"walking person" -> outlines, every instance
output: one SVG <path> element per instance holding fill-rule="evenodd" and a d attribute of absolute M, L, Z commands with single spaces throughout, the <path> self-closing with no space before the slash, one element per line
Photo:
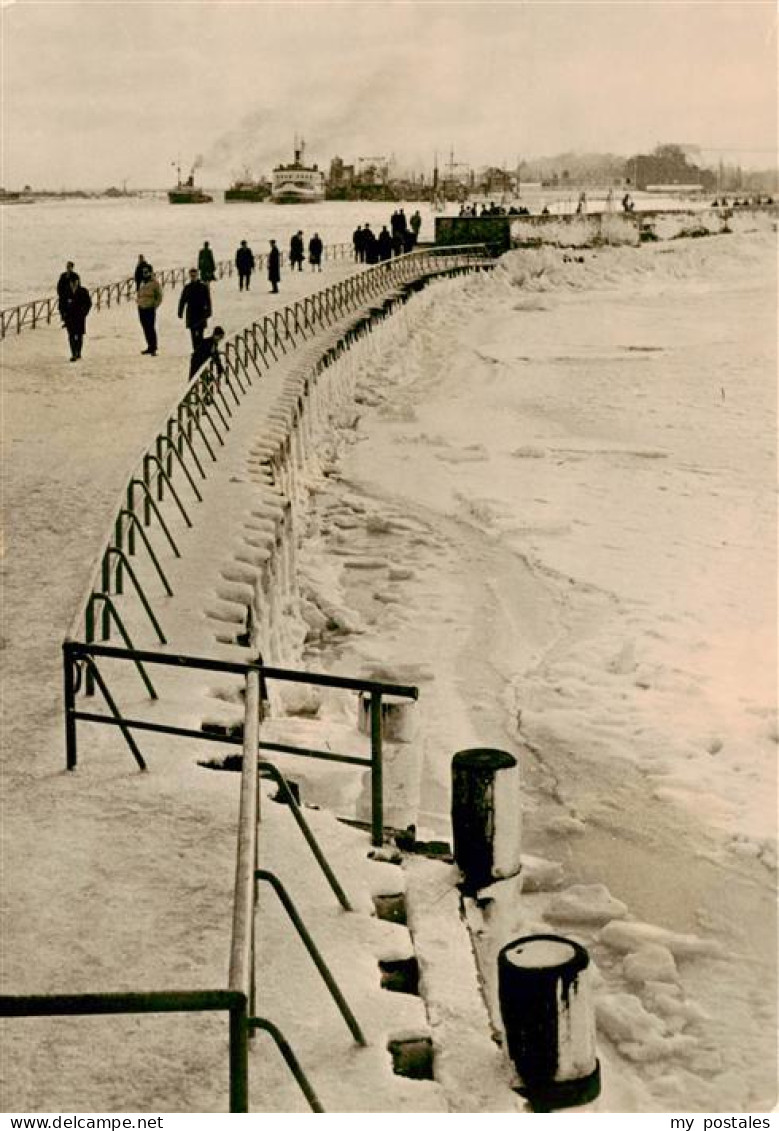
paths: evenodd
<path fill-rule="evenodd" d="M 290 251 L 289 255 L 290 261 L 290 269 L 294 271 L 295 267 L 301 272 L 303 268 L 304 254 L 304 243 L 302 230 L 295 233 L 290 240 Z"/>
<path fill-rule="evenodd" d="M 313 270 L 322 271 L 321 265 L 323 249 L 323 244 L 321 239 L 316 232 L 309 242 L 309 260 Z"/>
<path fill-rule="evenodd" d="M 219 346 L 225 335 L 224 329 L 220 326 L 215 326 L 212 335 L 203 337 L 193 350 L 190 361 L 189 380 L 193 379 L 196 374 L 207 361 L 213 362 L 214 367 L 220 376 L 224 374 L 224 368 L 221 356 L 219 352 Z"/>
<path fill-rule="evenodd" d="M 190 331 L 193 349 L 202 341 L 208 321 L 212 312 L 210 290 L 206 283 L 199 279 L 197 269 L 191 268 L 189 273 L 190 279 L 183 289 L 180 298 L 178 309 L 178 317 L 182 318 L 186 312 L 186 326 Z"/>
<path fill-rule="evenodd" d="M 63 288 L 63 292 L 59 300 L 59 311 L 64 326 L 67 331 L 71 353 L 70 362 L 78 361 L 82 357 L 83 339 L 85 335 L 86 318 L 91 308 L 92 302 L 89 293 L 81 284 L 77 273 L 72 272 L 67 283 L 67 291 Z"/>
<path fill-rule="evenodd" d="M 207 284 L 214 280 L 216 271 L 216 266 L 213 254 L 208 241 L 204 241 L 204 245 L 200 250 L 198 257 L 198 268 L 201 280 Z"/>
<path fill-rule="evenodd" d="M 251 276 L 254 270 L 255 263 L 254 258 L 254 253 L 247 245 L 247 240 L 241 240 L 240 247 L 236 250 L 235 265 L 237 270 L 239 282 L 239 290 L 249 290 Z"/>
<path fill-rule="evenodd" d="M 152 271 L 154 270 L 146 260 L 143 254 L 139 254 L 137 264 L 135 268 L 134 275 L 135 286 L 137 291 L 144 279 L 144 275 L 147 268 Z"/>
<path fill-rule="evenodd" d="M 280 270 L 281 264 L 281 257 L 275 240 L 270 239 L 270 249 L 267 259 L 267 264 L 268 278 L 271 284 L 271 293 L 278 293 L 278 283 L 280 282 L 281 274 Z"/>
<path fill-rule="evenodd" d="M 154 357 L 157 353 L 158 343 L 156 329 L 156 312 L 163 299 L 163 293 L 161 285 L 154 275 L 153 270 L 149 264 L 145 264 L 141 280 L 137 290 L 136 299 L 139 318 L 146 341 L 146 348 L 141 353 Z"/>

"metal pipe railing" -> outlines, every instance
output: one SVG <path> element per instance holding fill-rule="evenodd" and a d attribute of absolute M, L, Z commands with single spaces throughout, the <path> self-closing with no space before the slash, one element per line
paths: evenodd
<path fill-rule="evenodd" d="M 24 327 L 36 328 L 40 321 L 50 322 L 59 309 L 57 296 L 48 296 L 0 310 L 0 339 L 4 338 L 13 328 L 18 335 Z M 117 281 L 96 286 L 90 292 L 94 307 L 98 310 L 123 301 L 129 301 L 135 296 L 136 288 L 134 277 L 129 277 Z M 174 288 L 185 283 L 188 279 L 189 267 L 165 268 L 155 272 L 155 277 L 162 287 Z M 352 251 L 352 243 L 340 243 L 324 249 L 324 258 L 334 259 L 346 257 L 346 251 Z M 232 277 L 234 264 L 232 259 L 219 261 L 216 265 L 216 278 Z M 267 253 L 255 254 L 255 266 L 258 271 L 264 269 L 267 263 Z M 285 257 L 282 252 L 282 263 Z"/>
<path fill-rule="evenodd" d="M 486 245 L 459 245 L 446 247 L 421 249 L 374 265 L 303 300 L 301 321 L 299 302 L 267 316 L 239 334 L 225 347 L 226 373 L 221 376 L 209 362 L 199 372 L 156 431 L 155 439 L 139 458 L 112 519 L 102 555 L 116 544 L 117 520 L 122 510 L 136 514 L 135 490 L 143 492 L 143 524 L 148 526 L 154 514 L 176 557 L 180 553 L 158 506 L 164 486 L 173 494 L 188 526 L 192 524 L 173 487 L 174 462 L 169 454 L 169 467 L 163 465 L 163 441 L 177 452 L 177 462 L 196 491 L 186 460 L 190 457 L 202 479 L 208 478 L 194 444 L 197 439 L 213 462 L 218 462 L 217 452 L 203 427 L 204 419 L 221 449 L 226 444 L 218 425 L 228 431 L 230 422 L 215 398 L 221 396 L 224 408 L 231 417 L 221 386 L 226 385 L 237 405 L 251 384 L 249 362 L 260 372 L 260 362 L 269 369 L 268 355 L 278 361 L 277 345 L 285 353 L 306 339 L 304 331 L 314 332 L 318 326 L 330 325 L 384 291 L 429 272 L 433 274 L 443 261 L 448 271 L 481 263 L 486 257 Z M 87 603 L 96 587 L 104 591 L 96 566 L 69 636 L 77 639 Z M 136 523 L 129 519 L 126 551 L 131 557 L 135 552 Z"/>

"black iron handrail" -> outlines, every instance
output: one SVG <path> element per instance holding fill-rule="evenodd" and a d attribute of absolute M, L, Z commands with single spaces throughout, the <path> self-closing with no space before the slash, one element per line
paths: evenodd
<path fill-rule="evenodd" d="M 223 391 L 225 387 L 238 405 L 261 371 L 260 364 L 270 369 L 269 356 L 277 361 L 277 346 L 285 351 L 306 340 L 306 335 L 363 306 L 377 296 L 417 277 L 479 265 L 488 257 L 485 244 L 425 248 L 372 266 L 284 308 L 273 317 L 266 317 L 239 333 L 225 347 L 225 367 L 222 373 L 210 362 L 206 363 L 166 416 L 153 441 L 138 459 L 111 521 L 108 535 L 68 637 L 75 639 L 81 637 L 84 612 L 89 606 L 92 591 L 108 592 L 104 577 L 100 577 L 100 561 L 115 546 L 122 550 L 120 515 L 124 512 L 127 519 L 127 554 L 134 555 L 137 524 L 129 515 L 136 515 L 136 492 L 141 491 L 143 524 L 148 527 L 153 514 L 176 557 L 181 555 L 159 507 L 167 490 L 173 497 L 188 527 L 193 525 L 173 486 L 174 472 L 181 470 L 202 502 L 187 464 L 190 458 L 202 479 L 208 478 L 197 449 L 200 445 L 212 462 L 218 462 L 218 450 L 225 446 L 225 434 L 230 430 L 232 411 L 227 416 L 218 406 L 218 397 L 227 408 Z M 121 591 L 122 572 L 119 568 L 117 593 Z M 377 307 L 367 316 L 374 319 L 380 315 Z M 110 623 L 104 618 L 105 631 L 110 635 Z M 209 434 L 219 441 L 216 451 Z M 204 430 L 203 421 L 209 425 L 209 433 Z M 252 378 L 250 362 L 256 371 Z M 170 450 L 176 451 L 175 463 Z"/>
<path fill-rule="evenodd" d="M 42 320 L 49 324 L 59 309 L 57 296 L 48 296 L 0 310 L 0 340 L 14 328 L 17 334 L 24 328 L 35 328 Z M 96 310 L 124 301 L 131 301 L 136 295 L 135 277 L 128 277 L 114 282 L 98 285 L 89 292 Z M 163 288 L 183 285 L 189 278 L 189 267 L 163 268 L 154 275 Z M 340 243 L 326 246 L 323 250 L 323 260 L 347 257 L 353 250 L 352 243 Z M 218 281 L 235 273 L 234 259 L 218 261 L 215 268 L 215 276 Z M 267 266 L 267 253 L 255 254 L 255 265 L 258 271 Z M 286 259 L 282 251 L 282 262 Z"/>

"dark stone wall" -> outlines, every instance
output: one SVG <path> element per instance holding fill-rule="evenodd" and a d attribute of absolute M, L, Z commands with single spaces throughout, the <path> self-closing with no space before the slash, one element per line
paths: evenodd
<path fill-rule="evenodd" d="M 488 243 L 493 254 L 501 254 L 511 248 L 511 220 L 515 218 L 510 216 L 486 216 L 484 217 L 435 217 L 435 245 L 455 245 L 479 243 Z"/>

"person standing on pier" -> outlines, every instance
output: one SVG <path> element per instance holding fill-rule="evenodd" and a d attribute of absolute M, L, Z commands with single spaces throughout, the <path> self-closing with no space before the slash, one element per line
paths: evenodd
<path fill-rule="evenodd" d="M 289 255 L 290 261 L 290 269 L 294 271 L 296 266 L 299 271 L 303 271 L 304 251 L 304 242 L 302 230 L 295 233 L 290 240 L 290 251 Z"/>
<path fill-rule="evenodd" d="M 365 258 L 365 251 L 364 232 L 359 224 L 353 233 L 352 239 L 354 251 L 355 261 L 360 262 L 364 262 Z"/>
<path fill-rule="evenodd" d="M 322 271 L 321 265 L 323 249 L 323 244 L 321 239 L 316 232 L 309 242 L 309 259 L 311 264 L 312 270 Z"/>
<path fill-rule="evenodd" d="M 193 349 L 202 341 L 208 321 L 212 312 L 209 286 L 199 278 L 197 269 L 191 268 L 189 274 L 191 279 L 184 287 L 181 294 L 178 309 L 178 317 L 182 318 L 186 311 L 186 326 L 190 331 Z"/>
<path fill-rule="evenodd" d="M 206 240 L 198 255 L 198 267 L 201 280 L 207 284 L 215 279 L 216 266 L 212 250 Z"/>
<path fill-rule="evenodd" d="M 250 290 L 250 283 L 251 275 L 254 270 L 254 253 L 247 245 L 247 240 L 242 240 L 239 247 L 236 252 L 235 263 L 239 280 L 239 290 Z"/>
<path fill-rule="evenodd" d="M 378 261 L 384 261 L 390 259 L 393 253 L 393 246 L 392 237 L 385 224 L 382 228 L 377 240 Z"/>
<path fill-rule="evenodd" d="M 67 331 L 71 352 L 71 362 L 79 360 L 82 355 L 83 340 L 85 333 L 86 319 L 92 304 L 89 292 L 81 285 L 78 273 L 72 272 L 67 285 L 67 293 L 64 289 L 59 301 L 59 310 L 63 324 Z"/>
<path fill-rule="evenodd" d="M 153 270 L 149 264 L 145 264 L 140 283 L 137 289 L 136 299 L 139 318 L 146 341 L 146 348 L 141 353 L 154 357 L 157 353 L 156 311 L 163 299 L 162 287 L 153 274 Z"/>
<path fill-rule="evenodd" d="M 280 253 L 276 244 L 277 241 L 270 239 L 270 250 L 267 259 L 268 278 L 271 284 L 272 293 L 278 293 L 278 286 L 281 276 L 280 270 L 281 262 Z"/>
<path fill-rule="evenodd" d="M 422 223 L 422 219 L 418 209 L 412 214 L 410 221 L 410 225 L 414 238 L 414 243 L 418 242 L 419 233 Z"/>

